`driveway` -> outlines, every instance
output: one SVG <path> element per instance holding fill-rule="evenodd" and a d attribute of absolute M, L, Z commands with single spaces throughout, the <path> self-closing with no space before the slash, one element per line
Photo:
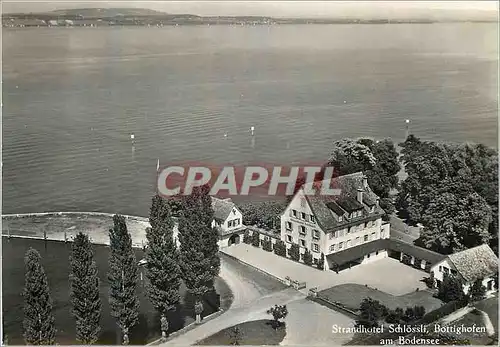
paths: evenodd
<path fill-rule="evenodd" d="M 423 271 L 407 266 L 392 258 L 385 258 L 366 264 L 357 266 L 342 271 L 338 274 L 332 271 L 321 271 L 282 257 L 247 244 L 239 244 L 226 248 L 221 251 L 270 274 L 278 278 L 283 279 L 288 276 L 301 282 L 305 281 L 308 287 L 301 292 L 307 293 L 309 288 L 316 287 L 320 290 L 347 283 L 354 283 L 369 286 L 393 295 L 401 295 L 426 288 L 425 284 L 419 281 L 428 275 Z"/>

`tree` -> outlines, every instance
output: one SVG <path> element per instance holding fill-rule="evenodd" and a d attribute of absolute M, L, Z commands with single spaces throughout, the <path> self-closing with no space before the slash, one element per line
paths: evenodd
<path fill-rule="evenodd" d="M 24 261 L 25 263 L 25 286 L 23 291 L 24 303 L 24 316 L 23 325 L 25 342 L 29 345 L 55 345 L 55 320 L 52 311 L 53 308 L 47 279 L 41 260 L 40 254 L 35 250 L 31 248 L 26 253 Z"/>
<path fill-rule="evenodd" d="M 286 247 L 285 243 L 281 240 L 277 240 L 274 246 L 274 253 L 277 255 L 284 257 L 286 257 Z"/>
<path fill-rule="evenodd" d="M 313 259 L 312 253 L 307 249 L 305 249 L 305 251 L 303 255 L 303 259 L 305 264 L 308 265 L 312 265 Z"/>
<path fill-rule="evenodd" d="M 128 344 L 129 338 L 129 330 L 138 322 L 139 306 L 139 302 L 136 294 L 138 273 L 137 263 L 134 251 L 133 250 L 131 237 L 127 229 L 125 218 L 116 214 L 113 218 L 114 226 L 109 230 L 110 246 L 109 263 L 108 280 L 110 288 L 109 291 L 109 302 L 112 316 L 117 320 L 117 324 L 122 333 L 123 339 L 123 344 Z"/>
<path fill-rule="evenodd" d="M 317 264 L 317 268 L 321 270 L 324 270 L 324 266 L 325 262 L 324 257 L 325 259 L 324 253 L 321 253 L 321 255 L 319 259 Z"/>
<path fill-rule="evenodd" d="M 442 253 L 449 253 L 473 247 L 488 241 L 497 251 L 498 237 L 498 156 L 497 151 L 480 144 L 452 144 L 424 142 L 412 135 L 401 145 L 402 160 L 408 177 L 402 182 L 397 201 L 398 210 L 407 217 L 410 224 L 421 223 L 426 227 L 422 233 L 422 244 L 426 247 Z"/>
<path fill-rule="evenodd" d="M 373 191 L 380 199 L 380 206 L 388 214 L 393 212 L 394 208 L 390 194 L 392 189 L 398 188 L 398 174 L 401 168 L 398 158 L 398 154 L 394 144 L 391 140 L 387 139 L 380 141 L 374 141 L 370 139 L 360 139 L 358 140 L 344 139 L 339 141 L 335 141 L 333 145 L 333 150 L 327 165 L 334 167 L 337 175 L 344 175 L 362 171 L 367 177 L 368 184 Z"/>
<path fill-rule="evenodd" d="M 146 263 L 146 276 L 148 279 L 148 284 L 147 289 L 149 298 L 154 308 L 160 315 L 160 324 L 163 319 L 162 337 L 167 337 L 168 329 L 167 313 L 175 309 L 180 300 L 180 295 L 179 290 L 181 282 L 181 277 L 180 268 L 178 264 L 178 253 L 173 234 L 174 223 L 168 202 L 162 196 L 157 195 L 153 197 L 149 220 L 151 227 L 146 230 L 146 236 L 148 244 L 145 255 Z"/>
<path fill-rule="evenodd" d="M 263 202 L 248 202 L 240 206 L 243 217 L 243 222 L 245 225 L 256 226 L 268 230 L 279 230 L 281 222 L 280 218 L 286 206 L 284 201 L 265 201 Z"/>
<path fill-rule="evenodd" d="M 280 320 L 284 320 L 288 314 L 288 310 L 286 305 L 276 305 L 267 310 L 267 314 L 271 314 L 273 317 L 272 325 L 275 330 L 284 324 L 285 323 Z"/>
<path fill-rule="evenodd" d="M 356 322 L 356 326 L 363 326 L 367 328 L 377 327 L 379 326 L 379 322 L 383 317 L 387 316 L 388 312 L 387 308 L 378 301 L 370 298 L 366 298 L 361 302 L 360 309 L 360 313 Z"/>
<path fill-rule="evenodd" d="M 100 324 L 101 313 L 100 284 L 97 267 L 92 250 L 92 245 L 87 234 L 80 233 L 75 236 L 72 246 L 72 251 L 70 257 L 70 273 L 69 277 L 70 285 L 70 298 L 72 306 L 72 314 L 76 320 L 76 340 L 87 345 L 97 343 L 101 329 Z"/>
<path fill-rule="evenodd" d="M 253 246 L 258 247 L 260 246 L 260 240 L 259 233 L 257 231 L 253 231 L 252 236 L 252 244 Z"/>
<path fill-rule="evenodd" d="M 182 210 L 179 220 L 179 238 L 180 244 L 179 261 L 182 277 L 189 293 L 195 297 L 196 302 L 201 303 L 202 297 L 207 293 L 214 290 L 214 280 L 218 276 L 220 269 L 220 259 L 218 253 L 218 241 L 219 237 L 217 229 L 212 227 L 212 223 L 214 214 L 209 193 L 210 187 L 206 185 L 201 187 L 195 187 L 191 195 L 184 197 Z"/>
<path fill-rule="evenodd" d="M 299 261 L 300 259 L 300 249 L 298 245 L 298 244 L 293 243 L 290 248 L 289 251 L 289 255 L 292 260 Z"/>
<path fill-rule="evenodd" d="M 483 287 L 482 280 L 483 279 L 477 279 L 473 284 L 471 288 L 469 293 L 471 300 L 475 302 L 484 299 L 486 294 L 486 289 L 484 285 Z"/>
<path fill-rule="evenodd" d="M 231 345 L 240 345 L 242 335 L 239 327 L 233 327 L 230 331 L 229 336 Z"/>
<path fill-rule="evenodd" d="M 442 282 L 439 287 L 437 297 L 443 301 L 446 302 L 463 300 L 465 295 L 463 291 L 462 281 L 458 277 L 451 275 L 445 275 Z"/>
<path fill-rule="evenodd" d="M 414 306 L 413 310 L 414 314 L 414 318 L 417 320 L 423 318 L 426 312 L 425 307 L 416 305 L 418 306 Z"/>

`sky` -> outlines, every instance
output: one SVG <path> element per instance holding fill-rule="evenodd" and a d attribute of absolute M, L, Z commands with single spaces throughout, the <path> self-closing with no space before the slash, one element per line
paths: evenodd
<path fill-rule="evenodd" d="M 187 13 L 205 16 L 218 15 L 247 15 L 281 17 L 335 17 L 378 18 L 418 18 L 439 17 L 480 18 L 485 15 L 490 15 L 498 11 L 499 2 L 494 0 L 486 1 L 351 1 L 274 1 L 270 0 L 252 1 L 240 1 L 230 0 L 208 1 L 185 0 L 177 1 L 88 1 L 55 1 L 33 0 L 29 1 L 13 0 L 3 0 L 2 5 L 3 13 L 16 12 L 41 12 L 59 9 L 96 7 L 104 8 L 117 7 L 127 7 L 146 8 L 171 13 Z"/>

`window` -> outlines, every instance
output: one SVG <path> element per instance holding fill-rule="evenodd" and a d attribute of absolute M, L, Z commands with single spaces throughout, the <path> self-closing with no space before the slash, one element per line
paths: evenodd
<path fill-rule="evenodd" d="M 235 226 L 239 225 L 239 219 L 236 219 L 235 222 Z"/>
<path fill-rule="evenodd" d="M 301 214 L 301 218 L 304 220 L 308 220 L 306 218 L 306 213 L 302 212 Z"/>
<path fill-rule="evenodd" d="M 378 255 L 379 253 L 379 251 L 377 251 L 376 250 L 375 255 Z"/>
<path fill-rule="evenodd" d="M 337 237 L 337 231 L 333 231 L 332 233 L 333 237 Z"/>
<path fill-rule="evenodd" d="M 315 218 L 312 214 L 310 217 L 310 221 L 314 223 L 315 222 Z"/>
<path fill-rule="evenodd" d="M 364 235 L 364 242 L 367 242 L 368 240 L 368 235 Z"/>
<path fill-rule="evenodd" d="M 370 254 L 367 254 L 366 258 L 370 258 Z"/>
<path fill-rule="evenodd" d="M 338 249 L 339 247 L 339 250 L 343 249 L 343 242 L 340 242 L 339 245 Z"/>
<path fill-rule="evenodd" d="M 331 244 L 329 248 L 330 252 L 334 252 L 335 250 L 335 244 L 332 244 L 332 246 Z"/>
<path fill-rule="evenodd" d="M 451 274 L 453 275 L 457 275 L 457 271 L 452 269 L 450 269 Z"/>
<path fill-rule="evenodd" d="M 299 226 L 299 233 L 303 236 L 307 235 L 306 234 L 306 228 L 303 226 Z"/>
<path fill-rule="evenodd" d="M 306 202 L 305 198 L 301 198 L 300 201 L 300 203 L 301 207 L 305 207 L 306 206 Z"/>
<path fill-rule="evenodd" d="M 305 240 L 301 239 L 302 240 L 298 240 L 300 241 L 300 245 L 301 247 L 305 247 Z"/>
<path fill-rule="evenodd" d="M 449 269 L 447 267 L 443 267 L 444 272 L 445 274 L 449 274 Z"/>
<path fill-rule="evenodd" d="M 285 225 L 286 229 L 287 230 L 291 231 L 292 229 L 292 223 L 290 221 L 286 221 Z"/>
<path fill-rule="evenodd" d="M 313 230 L 313 238 L 319 240 L 320 238 L 320 232 L 317 230 Z"/>
<path fill-rule="evenodd" d="M 292 210 L 292 215 L 293 217 L 297 217 L 297 211 L 296 210 Z"/>
<path fill-rule="evenodd" d="M 329 236 L 329 238 L 330 240 L 334 238 L 334 232 L 332 232 L 328 234 Z"/>
<path fill-rule="evenodd" d="M 351 240 L 347 240 L 346 243 L 346 248 L 352 247 L 351 246 Z"/>
<path fill-rule="evenodd" d="M 351 233 L 352 231 L 353 233 L 353 228 L 352 227 L 348 227 L 347 230 L 347 234 Z"/>
<path fill-rule="evenodd" d="M 375 232 L 372 232 L 371 235 L 371 239 L 374 240 L 375 238 Z"/>
<path fill-rule="evenodd" d="M 360 237 L 356 237 L 355 242 L 355 244 L 359 244 L 360 242 Z"/>
<path fill-rule="evenodd" d="M 443 267 L 441 266 L 439 266 L 439 272 L 443 272 Z"/>
<path fill-rule="evenodd" d="M 292 242 L 293 240 L 291 235 L 287 235 L 287 239 L 286 237 L 287 242 Z"/>
<path fill-rule="evenodd" d="M 319 245 L 314 243 L 312 245 L 312 250 L 315 252 L 319 252 Z"/>
<path fill-rule="evenodd" d="M 232 227 L 232 222 L 234 221 L 228 221 L 227 224 L 229 228 Z"/>
<path fill-rule="evenodd" d="M 338 219 L 339 222 L 342 222 L 343 221 L 343 217 L 341 216 L 339 216 Z"/>

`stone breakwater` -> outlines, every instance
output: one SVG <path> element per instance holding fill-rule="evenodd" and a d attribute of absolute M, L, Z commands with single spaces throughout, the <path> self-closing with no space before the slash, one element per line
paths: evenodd
<path fill-rule="evenodd" d="M 109 245 L 109 230 L 113 225 L 113 219 L 114 214 L 98 212 L 45 212 L 43 213 L 31 213 L 2 215 L 2 236 L 9 237 L 44 239 L 58 241 L 70 241 L 80 232 L 86 233 L 94 244 Z M 133 247 L 143 247 L 146 243 L 146 228 L 150 226 L 148 218 L 137 216 L 123 215 L 126 219 L 127 227 L 132 239 Z"/>

